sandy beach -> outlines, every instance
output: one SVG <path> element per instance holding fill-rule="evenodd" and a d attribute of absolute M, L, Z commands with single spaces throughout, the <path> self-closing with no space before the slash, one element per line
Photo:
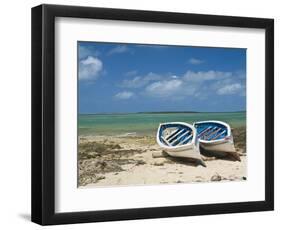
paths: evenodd
<path fill-rule="evenodd" d="M 79 138 L 78 170 L 79 180 L 79 187 L 84 188 L 100 186 L 113 186 L 136 185 L 159 184 L 188 183 L 195 182 L 230 181 L 247 180 L 246 169 L 247 164 L 246 149 L 246 131 L 244 127 L 233 129 L 233 133 L 235 145 L 238 154 L 240 155 L 241 161 L 236 161 L 227 158 L 221 159 L 203 156 L 207 167 L 204 167 L 187 159 L 181 158 L 173 158 L 164 153 L 156 143 L 155 137 L 151 136 L 87 136 Z"/>

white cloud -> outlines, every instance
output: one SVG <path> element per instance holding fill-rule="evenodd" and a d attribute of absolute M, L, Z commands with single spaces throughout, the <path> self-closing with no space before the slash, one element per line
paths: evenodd
<path fill-rule="evenodd" d="M 212 70 L 208 71 L 197 71 L 199 72 L 188 71 L 184 74 L 183 78 L 187 81 L 200 82 L 214 80 L 220 80 L 231 77 L 232 75 L 232 73 L 231 72 L 227 72 L 215 71 Z"/>
<path fill-rule="evenodd" d="M 194 65 L 198 65 L 204 63 L 204 61 L 196 58 L 191 58 L 187 61 L 191 64 Z"/>
<path fill-rule="evenodd" d="M 202 100 L 208 99 L 209 95 L 219 95 L 236 94 L 240 96 L 245 96 L 245 74 L 243 79 L 241 75 L 234 73 L 230 72 L 226 72 L 216 71 L 211 70 L 209 71 L 202 71 L 196 72 L 190 71 L 186 72 L 183 76 L 170 75 L 169 77 L 163 77 L 159 80 L 150 82 L 146 87 L 143 94 L 147 96 L 159 97 L 167 99 L 171 99 L 176 98 L 181 99 L 189 97 L 190 98 L 194 98 Z"/>
<path fill-rule="evenodd" d="M 128 88 L 139 88 L 144 86 L 153 81 L 156 81 L 161 79 L 162 77 L 159 75 L 151 72 L 144 76 L 136 76 L 131 79 L 126 79 L 121 83 L 121 87 Z"/>
<path fill-rule="evenodd" d="M 137 88 L 141 87 L 145 84 L 142 80 L 142 77 L 138 76 L 137 76 L 132 79 L 128 80 L 124 80 L 121 84 L 122 87 L 129 88 Z"/>
<path fill-rule="evenodd" d="M 238 72 L 234 72 L 230 77 L 226 77 L 217 81 L 212 81 L 209 87 L 210 90 L 218 95 L 234 95 L 234 94 L 238 96 L 246 96 L 246 82 L 245 73 Z"/>
<path fill-rule="evenodd" d="M 107 54 L 110 55 L 121 53 L 129 52 L 131 50 L 125 45 L 119 45 L 110 50 Z"/>
<path fill-rule="evenodd" d="M 241 84 L 239 83 L 234 83 L 232 84 L 223 86 L 223 87 L 218 89 L 217 92 L 218 95 L 230 95 L 238 93 L 240 93 L 240 92 L 243 88 Z"/>
<path fill-rule="evenodd" d="M 192 71 L 188 71 L 182 75 L 173 75 L 171 74 L 161 75 L 151 72 L 144 76 L 133 75 L 131 79 L 130 78 L 123 81 L 120 85 L 121 87 L 140 90 L 139 95 L 150 97 L 162 98 L 166 100 L 183 99 L 196 99 L 205 100 L 212 96 L 218 96 L 234 94 L 238 96 L 245 96 L 246 92 L 245 79 L 245 74 L 238 72 L 227 72 L 210 70 L 208 71 L 200 71 L 196 72 Z"/>
<path fill-rule="evenodd" d="M 79 65 L 79 79 L 82 80 L 93 80 L 97 79 L 99 75 L 103 68 L 103 64 L 101 60 L 97 58 L 92 56 L 89 56 L 85 59 L 80 60 Z"/>
<path fill-rule="evenodd" d="M 182 80 L 176 79 L 170 79 L 172 80 L 168 80 L 158 81 L 153 83 L 149 85 L 145 88 L 145 92 L 147 95 L 159 97 L 166 97 L 176 93 L 177 95 L 178 90 L 180 90 L 182 86 L 183 83 Z"/>
<path fill-rule="evenodd" d="M 115 95 L 114 98 L 122 100 L 126 100 L 131 98 L 134 97 L 134 93 L 129 91 L 122 91 L 124 92 L 120 92 Z"/>

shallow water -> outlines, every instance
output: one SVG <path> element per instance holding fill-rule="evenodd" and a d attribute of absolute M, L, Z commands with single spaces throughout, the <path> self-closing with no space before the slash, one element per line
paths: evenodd
<path fill-rule="evenodd" d="M 92 135 L 108 135 L 112 136 L 119 135 L 154 135 L 156 134 L 159 123 L 170 122 L 174 121 L 185 122 L 192 124 L 193 122 L 203 120 L 218 120 L 223 121 L 229 123 L 232 128 L 246 126 L 246 112 L 234 112 L 230 113 L 146 113 L 124 114 L 80 114 L 78 120 L 79 135 L 85 136 Z"/>

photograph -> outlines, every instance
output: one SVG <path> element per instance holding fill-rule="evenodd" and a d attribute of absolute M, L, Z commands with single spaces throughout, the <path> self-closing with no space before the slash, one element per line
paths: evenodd
<path fill-rule="evenodd" d="M 249 212 L 274 211 L 274 206 L 274 103 L 274 24 L 276 20 L 262 11 L 237 14 L 234 10 L 216 15 L 202 13 L 199 9 L 176 10 L 170 7 L 160 9 L 158 4 L 141 8 L 122 5 L 118 8 L 108 7 L 41 4 L 31 8 L 31 107 L 29 112 L 31 125 L 31 164 L 31 221 L 41 225 L 73 224 L 162 218 L 189 217 L 204 218 L 199 216 L 225 214 L 239 213 L 241 217 L 248 219 Z M 268 224 L 268 218 L 261 223 Z M 218 8 L 212 3 L 209 7 Z M 225 221 L 227 227 L 230 221 Z M 253 213 L 254 219 L 258 216 Z"/>
<path fill-rule="evenodd" d="M 156 185 L 163 184 L 247 181 L 246 126 L 246 56 L 247 50 L 243 48 L 219 47 L 202 47 L 171 45 L 143 44 L 128 44 L 87 41 L 77 41 L 77 48 L 78 114 L 78 154 L 77 158 L 78 182 L 78 188 L 88 188 L 112 186 Z"/>

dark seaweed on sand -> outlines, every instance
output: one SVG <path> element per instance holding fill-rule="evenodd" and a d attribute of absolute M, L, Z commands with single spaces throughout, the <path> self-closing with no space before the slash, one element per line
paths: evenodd
<path fill-rule="evenodd" d="M 123 149 L 119 144 L 104 142 L 98 142 L 93 141 L 89 142 L 79 143 L 78 165 L 79 169 L 79 175 L 78 186 L 84 186 L 91 183 L 95 183 L 106 177 L 103 174 L 111 172 L 118 172 L 123 171 L 122 165 L 132 164 L 137 165 L 141 165 L 146 163 L 140 160 L 136 160 L 129 157 L 135 154 L 143 153 L 143 150 L 137 149 Z"/>
<path fill-rule="evenodd" d="M 246 151 L 246 127 L 238 127 L 240 128 L 236 128 L 232 130 L 232 132 L 234 140 L 235 148 L 238 150 L 242 151 L 244 154 Z"/>

